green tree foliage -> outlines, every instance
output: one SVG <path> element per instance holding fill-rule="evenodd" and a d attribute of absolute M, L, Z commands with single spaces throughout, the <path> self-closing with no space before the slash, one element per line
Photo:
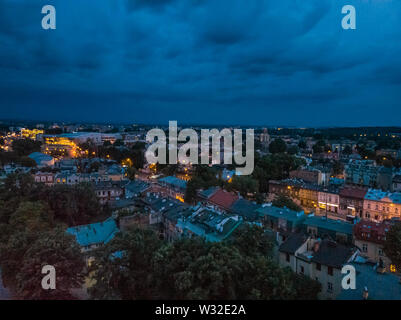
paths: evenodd
<path fill-rule="evenodd" d="M 286 207 L 291 210 L 298 211 L 296 212 L 302 211 L 302 208 L 295 203 L 292 199 L 284 195 L 280 194 L 273 200 L 272 205 L 281 208 Z"/>
<path fill-rule="evenodd" d="M 128 167 L 126 173 L 129 180 L 133 181 L 135 180 L 135 176 L 137 172 L 138 171 L 134 168 L 136 167 Z"/>
<path fill-rule="evenodd" d="M 122 146 L 118 147 L 115 142 L 112 146 L 104 146 L 98 147 L 98 156 L 103 158 L 107 158 L 111 160 L 114 160 L 121 164 L 124 159 L 129 159 L 132 161 L 132 165 L 137 169 L 143 168 L 145 161 L 144 157 L 146 146 L 143 142 L 136 142 L 131 148 Z"/>
<path fill-rule="evenodd" d="M 327 147 L 326 146 L 326 142 L 323 140 L 319 140 L 312 146 L 313 153 L 319 154 L 317 153 L 323 153 L 324 151 L 328 151 Z"/>
<path fill-rule="evenodd" d="M 9 278 L 14 283 L 16 275 L 16 270 L 19 270 L 23 264 L 23 260 L 26 252 L 35 240 L 44 232 L 48 231 L 53 225 L 51 214 L 45 204 L 38 202 L 20 202 L 18 207 L 15 212 L 12 212 L 6 222 L 1 224 L 0 226 L 2 233 L 0 237 L 0 264 L 3 271 L 3 275 Z"/>
<path fill-rule="evenodd" d="M 46 202 L 47 202 L 50 208 L 54 212 L 56 221 L 62 222 L 70 226 L 90 223 L 93 218 L 99 215 L 102 210 L 92 186 L 86 183 L 83 183 L 72 186 L 62 184 L 54 186 L 50 188 L 46 192 L 41 195 L 41 199 Z"/>
<path fill-rule="evenodd" d="M 299 149 L 298 146 L 295 145 L 293 146 L 288 147 L 288 148 L 287 152 L 291 155 L 295 155 L 299 153 Z"/>
<path fill-rule="evenodd" d="M 335 161 L 333 164 L 332 170 L 332 174 L 335 176 L 342 174 L 343 174 L 344 170 L 344 165 L 343 163 L 339 161 Z"/>
<path fill-rule="evenodd" d="M 259 191 L 258 181 L 253 178 L 250 176 L 238 176 L 234 175 L 231 183 L 226 183 L 225 188 L 229 191 L 236 191 L 240 192 L 241 195 L 245 197 L 249 193 L 255 194 Z"/>
<path fill-rule="evenodd" d="M 300 140 L 298 144 L 298 147 L 301 149 L 305 149 L 307 148 L 307 144 L 306 144 L 305 140 Z"/>
<path fill-rule="evenodd" d="M 74 297 L 71 293 L 71 289 L 76 288 L 81 288 L 84 281 L 85 260 L 76 242 L 74 237 L 66 233 L 64 229 L 57 228 L 39 235 L 37 239 L 33 242 L 25 252 L 22 261 L 22 267 L 18 268 L 16 277 L 17 293 L 20 298 L 25 299 L 38 299 L 43 300 L 47 299 L 51 300 L 60 299 L 73 299 Z M 44 265 L 49 265 L 54 266 L 56 273 L 56 289 L 52 290 L 43 290 L 41 283 L 44 276 L 41 272 Z"/>
<path fill-rule="evenodd" d="M 72 298 L 68 290 L 80 284 L 84 263 L 80 254 L 80 250 L 75 243 L 75 239 L 65 234 L 65 225 L 59 222 L 80 222 L 89 214 L 98 214 L 99 209 L 97 199 L 83 186 L 77 186 L 72 192 L 69 188 L 61 190 L 55 187 L 47 187 L 42 184 L 36 184 L 30 175 L 24 174 L 13 174 L 8 176 L 0 193 L 0 265 L 3 276 L 7 282 L 17 289 L 17 296 L 24 299 L 51 299 Z M 57 290 L 46 292 L 41 288 L 41 267 L 46 264 L 50 264 L 56 266 Z M 72 215 L 67 217 L 66 212 Z"/>
<path fill-rule="evenodd" d="M 280 138 L 277 138 L 272 141 L 269 146 L 269 152 L 273 154 L 286 152 L 287 148 L 285 141 Z"/>
<path fill-rule="evenodd" d="M 35 202 L 21 202 L 19 206 L 16 211 L 11 214 L 9 221 L 9 225 L 13 230 L 13 232 L 21 232 L 34 233 L 39 232 L 43 230 L 50 229 L 53 224 L 53 218 L 52 213 L 45 203 L 39 201 Z"/>
<path fill-rule="evenodd" d="M 135 228 L 128 233 L 117 237 L 111 242 L 97 252 L 97 256 L 92 273 L 96 283 L 90 290 L 91 298 L 100 299 L 298 299 L 315 298 L 320 289 L 315 287 L 307 278 L 304 283 L 295 278 L 293 272 L 286 269 L 282 269 L 271 259 L 272 244 L 261 228 L 247 226 L 241 233 L 237 233 L 233 240 L 217 243 L 208 243 L 199 238 L 185 239 L 179 240 L 172 243 L 160 242 L 155 234 L 151 235 L 151 231 Z M 311 290 L 305 290 L 302 286 L 309 286 Z M 124 252 L 117 257 L 116 252 Z"/>
<path fill-rule="evenodd" d="M 352 149 L 350 145 L 346 145 L 344 148 L 344 151 L 343 149 L 342 154 L 347 155 L 353 154 L 352 153 Z"/>
<path fill-rule="evenodd" d="M 268 184 L 269 180 L 278 180 L 285 179 L 289 177 L 289 172 L 296 169 L 305 164 L 304 160 L 288 154 L 284 154 L 276 154 L 265 156 L 261 158 L 255 157 L 255 167 L 254 171 L 252 175 L 259 183 L 259 192 L 264 193 L 268 193 Z"/>
<path fill-rule="evenodd" d="M 187 184 L 186 192 L 185 193 L 184 198 L 187 203 L 192 203 L 196 200 L 197 191 L 200 189 L 206 189 L 213 186 L 217 186 L 222 185 L 222 181 L 217 176 L 217 171 L 205 165 L 195 165 L 195 171 L 191 180 Z"/>
<path fill-rule="evenodd" d="M 26 156 L 34 152 L 40 152 L 41 148 L 41 142 L 32 140 L 33 139 L 17 139 L 19 140 L 14 140 L 12 143 L 12 150 L 17 153 L 18 156 Z"/>
<path fill-rule="evenodd" d="M 162 243 L 153 231 L 148 229 L 135 228 L 130 232 L 120 234 L 107 245 L 97 250 L 94 255 L 95 259 L 91 269 L 91 274 L 96 283 L 89 289 L 89 293 L 96 299 L 150 299 L 158 295 L 157 288 L 154 283 L 154 279 L 151 271 L 153 254 L 161 247 Z"/>
<path fill-rule="evenodd" d="M 35 161 L 29 157 L 27 156 L 23 156 L 19 158 L 18 158 L 16 162 L 20 165 L 26 167 L 36 167 L 37 165 Z"/>
<path fill-rule="evenodd" d="M 383 248 L 386 255 L 396 267 L 397 270 L 401 270 L 401 223 L 399 222 L 393 225 L 387 233 L 386 236 L 386 240 Z"/>

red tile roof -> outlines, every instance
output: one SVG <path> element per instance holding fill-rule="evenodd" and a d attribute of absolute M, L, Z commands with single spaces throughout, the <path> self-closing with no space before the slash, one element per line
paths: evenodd
<path fill-rule="evenodd" d="M 347 197 L 351 198 L 364 199 L 365 196 L 368 190 L 367 188 L 355 187 L 345 187 L 341 189 L 339 195 L 342 197 Z"/>
<path fill-rule="evenodd" d="M 209 198 L 209 202 L 227 210 L 233 205 L 233 203 L 239 199 L 239 196 L 235 194 L 228 192 L 223 189 L 221 189 L 217 191 Z"/>
<path fill-rule="evenodd" d="M 380 223 L 365 220 L 361 220 L 360 222 L 355 225 L 353 230 L 355 238 L 359 240 L 363 240 L 380 244 L 384 242 L 386 234 L 391 227 L 392 223 L 389 221 L 384 221 Z"/>

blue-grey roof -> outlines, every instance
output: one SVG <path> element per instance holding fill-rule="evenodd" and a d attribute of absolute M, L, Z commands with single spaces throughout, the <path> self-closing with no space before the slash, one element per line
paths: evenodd
<path fill-rule="evenodd" d="M 301 220 L 305 218 L 305 215 L 303 211 L 297 212 L 289 209 L 285 207 L 281 208 L 273 206 L 263 206 L 255 211 L 257 211 L 257 212 L 263 216 L 267 216 L 285 219 L 285 220 L 290 221 L 296 221 Z"/>
<path fill-rule="evenodd" d="M 240 198 L 242 199 L 238 199 L 232 206 L 231 209 L 233 213 L 240 215 L 248 220 L 252 220 L 257 219 L 258 215 L 258 213 L 256 210 L 260 208 L 260 205 L 259 205 L 248 200 L 244 199 Z"/>
<path fill-rule="evenodd" d="M 229 237 L 236 229 L 242 223 L 242 219 L 237 216 L 222 214 L 209 209 L 202 209 L 197 211 L 190 216 L 185 217 L 178 219 L 177 226 L 184 230 L 184 234 L 188 231 L 200 237 L 204 237 L 206 241 L 213 242 L 218 242 L 223 240 Z"/>
<path fill-rule="evenodd" d="M 342 221 L 340 220 L 326 219 L 326 217 L 321 217 L 310 215 L 305 219 L 306 220 L 302 223 L 307 226 L 311 226 L 320 228 L 333 231 L 338 232 L 345 234 L 352 235 L 353 228 L 353 224 L 348 222 Z"/>
<path fill-rule="evenodd" d="M 356 289 L 343 290 L 337 297 L 338 300 L 362 300 L 363 291 L 366 286 L 368 290 L 368 300 L 401 300 L 401 286 L 399 277 L 394 274 L 388 273 L 381 274 L 376 272 L 374 264 L 368 263 L 359 263 L 353 262 L 352 264 L 356 270 Z"/>
<path fill-rule="evenodd" d="M 216 191 L 220 189 L 219 187 L 215 186 L 214 186 L 200 192 L 200 195 L 207 199 L 213 195 Z"/>
<path fill-rule="evenodd" d="M 38 152 L 33 152 L 35 153 L 31 153 L 28 157 L 34 160 L 37 164 L 41 164 L 42 161 L 50 161 L 54 158 L 46 154 Z"/>
<path fill-rule="evenodd" d="M 186 181 L 173 176 L 168 176 L 160 179 L 159 180 L 160 182 L 172 185 L 178 187 L 185 190 L 187 183 Z"/>
<path fill-rule="evenodd" d="M 397 192 L 392 193 L 390 192 L 384 191 L 377 189 L 369 189 L 365 196 L 365 199 L 369 200 L 380 201 L 385 198 L 387 198 L 393 202 L 398 204 L 401 203 L 401 193 Z"/>
<path fill-rule="evenodd" d="M 133 193 L 138 194 L 136 193 L 141 193 L 147 190 L 150 186 L 150 184 L 146 182 L 139 180 L 131 181 L 131 182 L 125 186 L 125 189 Z"/>
<path fill-rule="evenodd" d="M 115 220 L 110 217 L 105 221 L 81 226 L 71 227 L 67 229 L 67 233 L 75 236 L 77 241 L 80 246 L 87 246 L 97 244 L 105 244 L 112 240 L 117 232 L 119 231 L 115 222 Z"/>

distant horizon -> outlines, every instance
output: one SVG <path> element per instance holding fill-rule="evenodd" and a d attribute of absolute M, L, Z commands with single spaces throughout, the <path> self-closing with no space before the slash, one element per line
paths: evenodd
<path fill-rule="evenodd" d="M 401 125 L 397 126 L 391 125 L 373 125 L 369 126 L 357 125 L 343 126 L 345 125 L 329 126 L 303 126 L 283 125 L 261 124 L 261 125 L 224 123 L 219 124 L 217 123 L 194 123 L 179 121 L 173 119 L 167 120 L 163 123 L 159 122 L 150 123 L 152 122 L 127 122 L 97 121 L 73 120 L 52 119 L 52 120 L 15 118 L 0 118 L 0 124 L 11 122 L 18 122 L 36 124 L 57 124 L 72 125 L 76 124 L 87 125 L 111 125 L 116 126 L 120 125 L 127 126 L 168 126 L 170 121 L 177 121 L 179 127 L 188 126 L 202 126 L 209 127 L 213 126 L 222 127 L 226 126 L 233 127 L 242 127 L 267 128 L 276 129 L 280 128 L 285 129 L 299 129 L 297 130 L 308 129 L 359 129 L 390 128 L 401 129 Z"/>

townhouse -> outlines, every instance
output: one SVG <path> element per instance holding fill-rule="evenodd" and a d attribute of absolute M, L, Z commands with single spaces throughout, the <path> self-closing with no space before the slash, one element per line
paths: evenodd
<path fill-rule="evenodd" d="M 316 213 L 322 215 L 327 215 L 336 216 L 339 214 L 340 198 L 339 194 L 340 190 L 338 186 L 329 185 L 331 186 L 324 187 L 318 190 L 318 205 Z"/>
<path fill-rule="evenodd" d="M 289 233 L 296 232 L 302 229 L 302 224 L 306 217 L 305 213 L 302 211 L 298 212 L 291 210 L 287 208 L 281 208 L 266 204 L 265 204 L 260 208 L 255 211 L 259 214 L 261 222 L 264 226 L 274 231 L 282 233 L 284 236 Z"/>
<path fill-rule="evenodd" d="M 391 265 L 391 261 L 385 254 L 383 247 L 386 237 L 387 232 L 389 231 L 394 222 L 387 220 L 379 223 L 365 220 L 362 220 L 356 224 L 353 229 L 354 243 L 359 249 L 362 256 L 366 258 L 370 262 L 374 263 L 378 263 L 383 266 L 386 270 L 391 271 L 395 271 L 395 267 Z"/>
<path fill-rule="evenodd" d="M 51 172 L 36 172 L 34 175 L 34 181 L 37 183 L 43 183 L 50 186 L 54 184 L 55 174 Z"/>
<path fill-rule="evenodd" d="M 214 210 L 210 208 L 199 207 L 189 216 L 183 216 L 179 218 L 176 227 L 180 238 L 197 236 L 201 237 L 210 242 L 219 242 L 228 238 L 242 223 L 242 218 L 237 215 L 231 215 Z"/>
<path fill-rule="evenodd" d="M 348 264 L 355 259 L 359 251 L 354 247 L 343 245 L 328 239 L 321 240 L 307 237 L 303 234 L 292 234 L 279 248 L 279 264 L 283 267 L 290 267 L 294 272 L 308 277 L 319 282 L 323 286 L 319 295 L 319 299 L 335 299 L 341 293 L 342 289 L 341 283 L 343 276 L 341 272 L 342 267 Z"/>
<path fill-rule="evenodd" d="M 110 242 L 119 231 L 116 223 L 114 219 L 110 217 L 104 221 L 90 224 L 71 227 L 66 230 L 67 233 L 73 235 L 80 246 L 82 252 L 86 252 L 92 250 Z"/>
<path fill-rule="evenodd" d="M 339 210 L 340 214 L 342 215 L 344 219 L 348 217 L 356 217 L 363 218 L 364 199 L 366 194 L 368 190 L 367 188 L 352 186 L 346 186 L 340 190 L 339 195 L 340 199 L 340 203 Z"/>
<path fill-rule="evenodd" d="M 326 238 L 345 244 L 352 244 L 353 238 L 353 224 L 349 222 L 338 220 L 329 219 L 325 217 L 320 217 L 312 215 L 308 215 L 302 223 L 302 228 L 303 232 L 307 234 L 313 238 Z"/>
<path fill-rule="evenodd" d="M 400 218 L 401 214 L 401 193 L 396 193 L 386 192 L 381 190 L 375 189 L 369 189 L 364 198 L 363 209 L 363 218 L 374 221 L 381 221 L 394 218 Z"/>
<path fill-rule="evenodd" d="M 318 204 L 319 195 L 320 186 L 318 185 L 307 183 L 301 180 L 293 179 L 288 179 L 280 181 L 273 180 L 269 181 L 269 193 L 274 194 L 283 194 L 293 199 L 293 201 L 302 207 L 307 213 L 316 211 Z"/>

